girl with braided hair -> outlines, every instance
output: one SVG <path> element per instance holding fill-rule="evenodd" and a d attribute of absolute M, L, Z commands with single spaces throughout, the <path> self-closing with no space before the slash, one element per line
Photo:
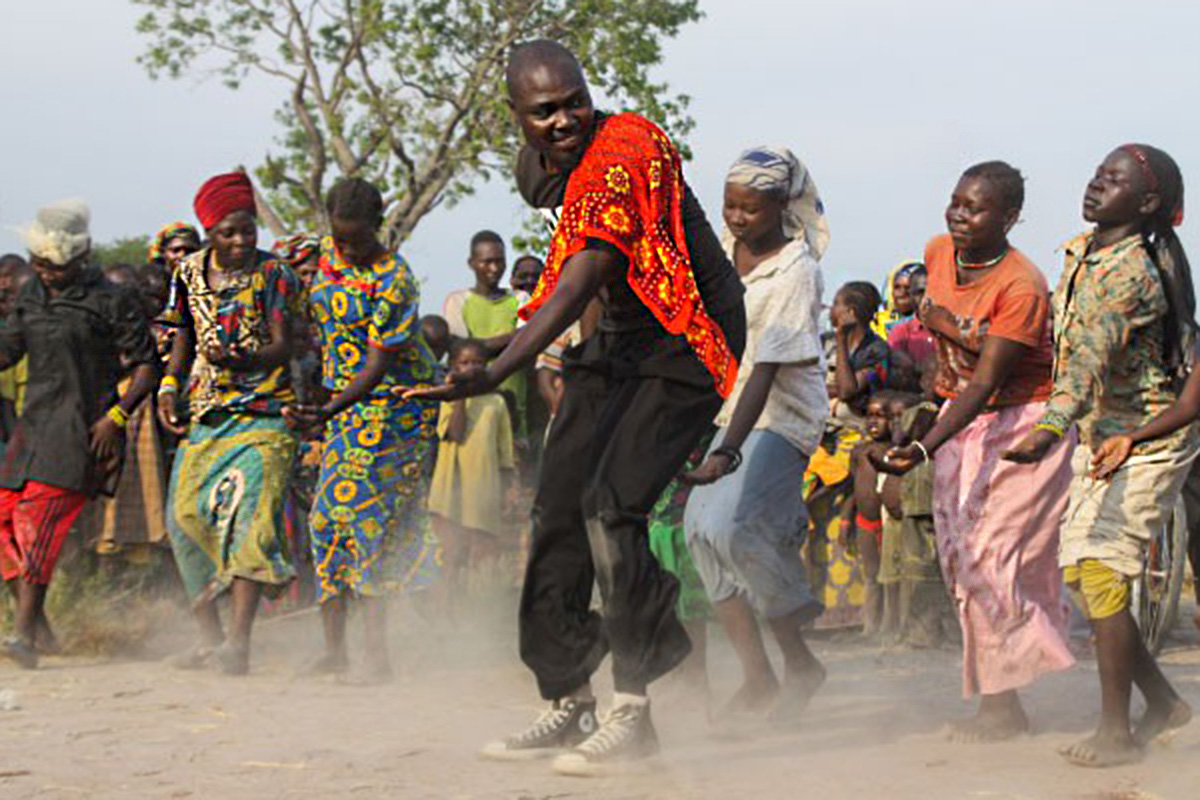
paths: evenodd
<path fill-rule="evenodd" d="M 1086 187 L 1082 214 L 1095 228 L 1065 245 L 1066 265 L 1055 297 L 1056 359 L 1054 388 L 1039 426 L 1009 457 L 1019 461 L 1035 461 L 1073 426 L 1079 429 L 1080 445 L 1074 457 L 1074 474 L 1058 559 L 1068 586 L 1094 630 L 1102 694 L 1102 716 L 1095 735 L 1060 752 L 1070 763 L 1091 767 L 1115 766 L 1140 759 L 1143 747 L 1158 735 L 1186 724 L 1192 712 L 1167 680 L 1144 644 L 1131 611 L 1131 581 L 1141 574 L 1151 532 L 1164 525 L 1199 449 L 1192 423 L 1200 407 L 1200 386 L 1192 379 L 1177 403 L 1178 376 L 1194 341 L 1194 299 L 1188 262 L 1173 228 L 1182 220 L 1183 183 L 1178 167 L 1168 154 L 1147 145 L 1129 144 L 1110 152 Z M 1133 684 L 1142 692 L 1148 708 L 1139 722 L 1131 728 L 1130 703 Z"/>

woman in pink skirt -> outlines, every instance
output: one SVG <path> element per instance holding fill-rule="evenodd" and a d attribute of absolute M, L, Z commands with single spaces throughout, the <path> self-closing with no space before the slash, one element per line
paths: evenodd
<path fill-rule="evenodd" d="M 1052 385 L 1048 282 L 1034 264 L 1008 244 L 1007 234 L 1018 218 L 1023 202 L 1023 177 L 1004 162 L 989 162 L 969 168 L 958 182 L 946 212 L 949 235 L 938 236 L 927 246 L 928 289 L 920 310 L 921 322 L 938 337 L 937 392 L 948 401 L 936 426 L 918 443 L 891 450 L 877 467 L 899 475 L 935 454 L 935 522 L 939 553 L 947 585 L 953 593 L 962 628 L 964 697 L 983 696 L 976 716 L 951 726 L 951 737 L 961 741 L 998 741 L 1027 731 L 1029 724 L 1017 692 L 1044 673 L 1066 669 L 1074 663 L 1066 643 L 1067 609 L 1061 598 L 1061 581 L 1057 565 L 1058 532 L 1070 485 L 1072 440 L 1064 439 L 1039 464 L 1016 464 L 1002 457 L 1039 424 Z"/>

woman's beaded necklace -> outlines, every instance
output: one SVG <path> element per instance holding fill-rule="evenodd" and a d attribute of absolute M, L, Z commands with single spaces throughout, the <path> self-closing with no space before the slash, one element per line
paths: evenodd
<path fill-rule="evenodd" d="M 955 260 L 958 267 L 966 269 L 983 269 L 993 267 L 1000 263 L 1008 254 L 1009 248 L 1006 246 L 1002 252 L 997 256 L 985 262 L 979 263 L 971 263 L 965 262 L 957 251 L 955 253 Z"/>

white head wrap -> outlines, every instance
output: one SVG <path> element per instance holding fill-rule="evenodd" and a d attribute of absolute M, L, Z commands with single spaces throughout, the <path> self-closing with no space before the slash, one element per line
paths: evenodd
<path fill-rule="evenodd" d="M 91 237 L 89 232 L 90 212 L 85 202 L 78 199 L 69 199 L 44 207 L 38 211 L 36 220 L 24 230 L 24 236 L 30 255 L 59 266 L 65 265 L 91 248 Z"/>
<path fill-rule="evenodd" d="M 817 188 L 808 170 L 789 149 L 762 146 L 749 149 L 741 155 L 731 168 L 726 179 L 727 183 L 783 196 L 786 200 L 783 218 L 784 234 L 792 239 L 802 233 L 815 259 L 819 260 L 827 248 L 830 236 L 828 224 Z"/>

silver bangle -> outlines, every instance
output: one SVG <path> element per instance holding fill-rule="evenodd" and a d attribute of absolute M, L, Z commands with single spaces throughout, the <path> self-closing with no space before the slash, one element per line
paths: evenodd
<path fill-rule="evenodd" d="M 917 440 L 914 440 L 914 445 L 919 449 L 923 456 L 924 462 L 930 462 L 931 458 L 928 451 L 921 441 Z"/>

